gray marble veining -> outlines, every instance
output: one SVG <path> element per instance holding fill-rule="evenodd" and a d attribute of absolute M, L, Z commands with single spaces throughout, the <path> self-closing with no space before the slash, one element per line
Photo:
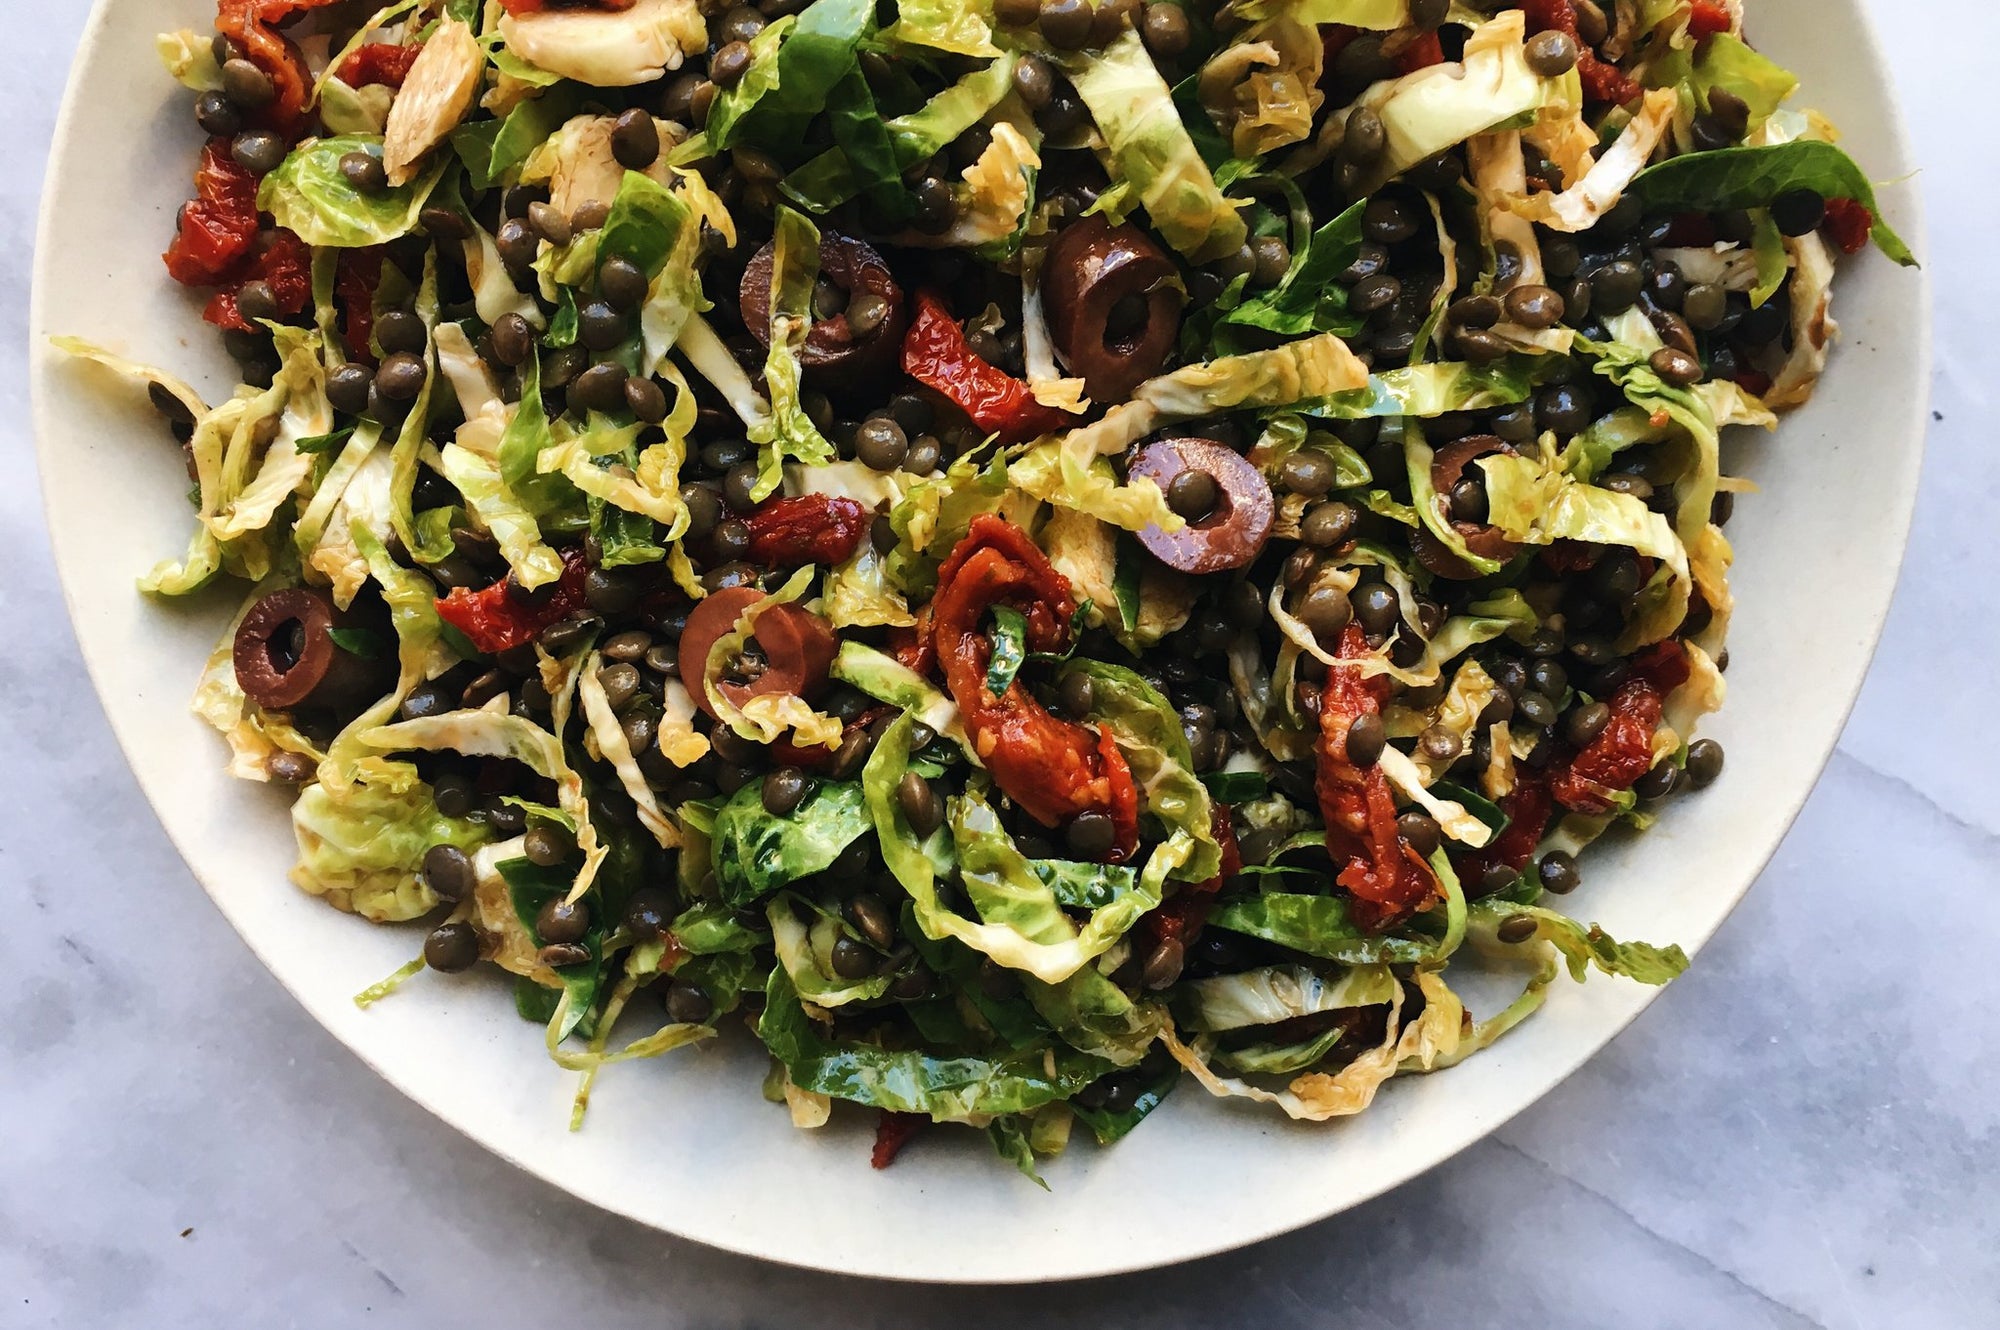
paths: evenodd
<path fill-rule="evenodd" d="M 1926 173 L 1932 227 L 1925 256 L 1938 278 L 1937 414 L 1910 560 L 1877 664 L 1840 751 L 1779 857 L 1693 970 L 1600 1057 L 1499 1135 L 1376 1203 L 1247 1251 L 1156 1274 L 1014 1291 L 925 1290 L 801 1273 L 712 1252 L 599 1213 L 490 1157 L 394 1093 L 304 1016 L 206 904 L 138 795 L 72 656 L 34 490 L 21 365 L 36 184 L 83 5 L 51 6 L 19 31 L 0 105 L 13 132 L 0 196 L 1 430 L 10 484 L 0 491 L 0 726 L 0 873 L 10 926 L 0 930 L 0 1326 L 402 1325 L 755 1327 L 1070 1324 L 1110 1327 L 1534 1325 L 1552 1327 L 1976 1327 L 2000 1324 L 2000 1077 L 1991 1034 L 2000 946 L 2000 795 L 1990 773 L 2000 712 L 1982 703 L 2000 641 L 1983 564 L 2000 475 L 1988 438 L 1993 402 L 1992 312 L 2000 303 L 1983 213 L 1993 205 L 1992 146 L 1967 103 L 2000 24 L 1972 0 L 1936 0 L 1886 34 Z M 1171 1216 L 1106 1214 L 1105 1224 L 1172 1223 Z"/>

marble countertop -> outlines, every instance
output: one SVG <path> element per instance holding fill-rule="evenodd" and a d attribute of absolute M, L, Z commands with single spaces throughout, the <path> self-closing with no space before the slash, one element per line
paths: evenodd
<path fill-rule="evenodd" d="M 1887 635 L 1844 740 L 1801 819 L 1756 888 L 1689 973 L 1586 1069 L 1493 1137 L 1391 1195 L 1298 1233 L 1234 1254 L 1142 1276 L 1006 1291 L 908 1288 L 799 1272 L 705 1250 L 601 1213 L 493 1158 L 391 1090 L 304 1014 L 206 904 L 132 782 L 72 653 L 33 479 L 23 364 L 36 192 L 64 76 L 87 6 L 47 5 L 16 42 L 0 104 L 12 132 L 0 197 L 0 449 L 13 482 L 0 489 L 0 615 L 17 627 L 0 644 L 0 873 L 12 926 L 0 931 L 0 1124 L 0 1326 L 477 1325 L 499 1330 L 587 1319 L 594 1326 L 1228 1325 L 1757 1327 L 1991 1326 L 2000 1312 L 2000 1074 L 1991 1017 L 2000 1000 L 2000 787 L 1987 766 L 2000 742 L 2000 709 L 1980 703 L 1999 645 L 1992 590 L 1967 558 L 1990 547 L 2000 462 L 1990 443 L 1999 291 L 1990 233 L 1992 143 L 1967 112 L 2000 28 L 1978 0 L 1929 0 L 1922 33 L 1899 21 L 1885 33 L 1925 173 L 1938 324 L 1935 411 L 1915 533 Z M 1893 0 L 1875 0 L 1884 21 L 1911 12 Z"/>

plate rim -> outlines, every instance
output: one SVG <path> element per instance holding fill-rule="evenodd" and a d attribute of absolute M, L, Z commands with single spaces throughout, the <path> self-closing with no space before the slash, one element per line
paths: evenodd
<path fill-rule="evenodd" d="M 45 336 L 51 284 L 48 238 L 55 226 L 56 181 L 71 159 L 77 114 L 84 95 L 83 75 L 111 23 L 114 8 L 134 0 L 94 0 L 70 65 L 50 144 L 38 207 L 28 309 L 30 414 L 46 547 L 50 549 L 62 600 L 97 706 L 149 810 L 207 899 L 269 974 L 328 1037 L 411 1102 L 471 1141 L 545 1184 L 630 1222 L 712 1248 L 789 1267 L 899 1283 L 976 1287 L 1109 1278 L 1234 1251 L 1290 1233 L 1367 1203 L 1421 1176 L 1480 1142 L 1554 1091 L 1628 1028 L 1666 989 L 1648 988 L 1597 1032 L 1577 1042 L 1526 1101 L 1407 1153 L 1404 1161 L 1372 1183 L 1327 1206 L 1179 1248 L 1128 1254 L 1109 1247 L 1083 1268 L 1052 1276 L 1030 1271 L 966 1278 L 908 1268 L 863 1271 L 767 1245 L 699 1232 L 638 1213 L 612 1190 L 566 1178 L 492 1133 L 447 1114 L 446 1107 L 381 1061 L 369 1045 L 332 1025 L 228 908 L 167 816 L 136 755 L 142 737 L 104 702 L 109 682 L 101 659 L 83 647 L 83 606 L 56 537 L 55 504 L 46 457 L 59 430 L 51 419 L 49 380 L 58 359 Z M 1699 953 L 1762 875 L 1816 788 L 1847 726 L 1876 656 L 1904 573 L 1929 433 L 1928 416 L 1934 385 L 1934 287 L 1928 267 L 1903 270 L 1914 282 L 1916 337 L 1914 361 L 1921 385 L 1907 409 L 1913 446 L 1895 499 L 1893 575 L 1871 611 L 1854 678 L 1828 737 L 1811 759 L 1811 780 L 1804 780 L 1746 866 L 1754 863 L 1713 923 L 1681 941 L 1691 957 Z M 1870 0 L 1850 0 L 1861 46 L 1857 59 L 1885 82 L 1888 116 L 1881 128 L 1896 157 L 1912 173 L 1897 203 L 1899 227 L 1919 256 L 1929 254 L 1928 211 L 1906 114 Z"/>

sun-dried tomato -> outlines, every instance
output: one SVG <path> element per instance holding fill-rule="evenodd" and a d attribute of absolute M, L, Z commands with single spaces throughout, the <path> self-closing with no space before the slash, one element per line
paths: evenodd
<path fill-rule="evenodd" d="M 922 675 L 930 675 L 937 661 L 930 625 L 931 620 L 930 607 L 926 606 L 917 612 L 917 623 L 910 627 L 895 627 L 888 629 L 886 643 L 890 654 L 902 665 Z"/>
<path fill-rule="evenodd" d="M 1546 31 L 1562 31 L 1575 42 L 1579 54 L 1576 67 L 1587 100 L 1623 106 L 1642 95 L 1641 87 L 1612 64 L 1603 60 L 1579 35 L 1574 7 L 1570 0 L 1523 0 L 1521 7 L 1526 17 L 1528 30 L 1531 35 Z"/>
<path fill-rule="evenodd" d="M 334 291 L 336 303 L 341 312 L 341 336 L 351 359 L 369 365 L 374 364 L 375 358 L 369 348 L 372 339 L 374 294 L 380 282 L 384 251 L 380 246 L 340 251 L 335 274 Z"/>
<path fill-rule="evenodd" d="M 895 1112 L 883 1110 L 879 1117 L 871 1158 L 872 1167 L 879 1170 L 890 1166 L 908 1141 L 928 1123 L 929 1119 L 921 1114 Z"/>
<path fill-rule="evenodd" d="M 253 330 L 250 322 L 242 315 L 238 303 L 238 293 L 249 280 L 261 280 L 269 288 L 281 314 L 291 316 L 303 311 L 311 296 L 311 250 L 294 232 L 280 228 L 267 233 L 263 245 L 252 262 L 252 271 L 230 289 L 218 292 L 209 302 L 202 315 L 206 321 L 219 327 L 247 332 Z"/>
<path fill-rule="evenodd" d="M 1115 746 L 1081 725 L 1054 716 L 1016 679 L 997 697 L 986 688 L 993 643 L 982 627 L 987 610 L 1004 603 L 1023 613 L 1029 650 L 1058 653 L 1067 643 L 1076 606 L 1068 582 L 1024 533 L 992 514 L 978 516 L 942 568 L 932 607 L 934 647 L 975 749 L 1000 788 L 1033 819 L 1051 828 L 1090 811 L 1110 815 L 1117 836 L 1107 860 L 1122 863 L 1136 851 L 1136 794 L 1128 765 Z"/>
<path fill-rule="evenodd" d="M 1733 23 L 1728 8 L 1711 0 L 1692 0 L 1687 31 L 1690 37 L 1699 41 L 1716 34 L 1732 31 Z"/>
<path fill-rule="evenodd" d="M 1004 445 L 1070 427 L 1076 418 L 1036 401 L 1028 385 L 985 361 L 971 350 L 964 332 L 935 291 L 921 291 L 917 297 L 918 310 L 902 346 L 902 365 L 905 373 L 946 396 L 983 431 L 996 434 Z"/>
<path fill-rule="evenodd" d="M 765 501 L 744 518 L 752 536 L 748 558 L 765 567 L 796 567 L 808 564 L 832 566 L 848 559 L 868 531 L 871 519 L 867 510 L 853 498 L 814 493 L 791 497 L 775 497 Z"/>
<path fill-rule="evenodd" d="M 1559 539 L 1540 549 L 1537 556 L 1542 565 L 1557 575 L 1568 576 L 1588 570 L 1599 562 L 1604 552 L 1604 547 L 1587 542 L 1567 539 Z"/>
<path fill-rule="evenodd" d="M 1433 31 L 1421 33 L 1401 51 L 1397 58 L 1399 72 L 1406 75 L 1427 67 L 1443 63 L 1445 59 L 1440 39 L 1437 33 Z"/>
<path fill-rule="evenodd" d="M 507 578 L 476 592 L 464 587 L 454 587 L 448 595 L 435 601 L 440 618 L 462 632 L 476 649 L 491 654 L 521 646 L 533 641 L 542 629 L 584 607 L 584 583 L 587 571 L 584 553 L 578 548 L 564 552 L 564 571 L 553 592 L 539 603 L 524 603 L 508 591 Z"/>
<path fill-rule="evenodd" d="M 422 44 L 404 45 L 389 43 L 370 43 L 360 47 L 338 66 L 335 76 L 354 89 L 376 84 L 399 90 L 422 49 Z"/>
<path fill-rule="evenodd" d="M 1365 928 L 1381 930 L 1424 905 L 1439 889 L 1434 873 L 1399 834 L 1394 795 L 1379 764 L 1358 768 L 1347 758 L 1348 729 L 1363 716 L 1379 715 L 1389 690 L 1384 676 L 1365 678 L 1349 663 L 1371 654 L 1359 623 L 1348 624 L 1336 655 L 1342 663 L 1330 667 L 1321 694 L 1316 788 L 1326 826 L 1328 850 L 1335 862 L 1345 864 L 1336 881 L 1356 898 L 1352 916 Z"/>
<path fill-rule="evenodd" d="M 1750 394 L 1761 397 L 1772 388 L 1773 378 L 1768 374 L 1753 368 L 1743 367 L 1730 377 L 1733 382 Z"/>
<path fill-rule="evenodd" d="M 1517 769 L 1515 788 L 1500 800 L 1501 810 L 1509 820 L 1506 830 L 1485 849 L 1491 859 L 1518 871 L 1526 866 L 1540 842 L 1553 814 L 1553 802 L 1546 776 L 1528 769 Z"/>
<path fill-rule="evenodd" d="M 1845 253 L 1855 254 L 1867 247 L 1875 220 L 1871 210 L 1856 200 L 1845 198 L 1828 199 L 1825 206 L 1824 228 L 1829 238 Z"/>
<path fill-rule="evenodd" d="M 1629 668 L 1631 675 L 1647 680 L 1664 695 L 1681 686 L 1691 675 L 1692 669 L 1686 648 L 1678 641 L 1669 639 L 1655 644 L 1630 659 Z"/>
<path fill-rule="evenodd" d="M 1615 795 L 1628 789 L 1653 766 L 1653 740 L 1662 720 L 1664 697 L 1688 678 L 1689 670 L 1685 651 L 1677 642 L 1663 642 L 1631 662 L 1631 676 L 1610 698 L 1611 719 L 1594 740 L 1557 769 L 1550 784 L 1554 800 L 1565 808 L 1592 816 L 1612 810 Z"/>
<path fill-rule="evenodd" d="M 205 144 L 195 177 L 196 197 L 181 210 L 177 233 L 164 258 L 169 273 L 177 282 L 191 286 L 214 286 L 226 281 L 255 246 L 259 226 L 256 179 L 230 156 L 229 140 L 217 137 Z"/>

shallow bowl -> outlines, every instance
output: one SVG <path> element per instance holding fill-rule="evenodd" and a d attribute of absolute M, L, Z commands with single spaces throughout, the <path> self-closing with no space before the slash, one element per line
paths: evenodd
<path fill-rule="evenodd" d="M 1103 1274 L 1181 1261 L 1275 1235 L 1362 1202 L 1459 1152 L 1546 1094 L 1659 996 L 1615 979 L 1559 988 L 1540 1016 L 1457 1070 L 1394 1082 L 1360 1118 L 1304 1127 L 1183 1087 L 1140 1132 L 1111 1150 L 1079 1146 L 1049 1168 L 1047 1194 L 992 1161 L 974 1132 L 937 1133 L 883 1174 L 869 1170 L 867 1114 L 840 1115 L 822 1132 L 799 1132 L 757 1093 L 765 1062 L 751 1040 L 734 1038 L 604 1074 L 581 1132 L 565 1130 L 574 1078 L 554 1067 L 498 982 L 425 980 L 364 1013 L 352 996 L 412 957 L 419 937 L 339 915 L 286 883 L 295 846 L 278 792 L 225 777 L 221 743 L 188 712 L 188 694 L 233 606 L 227 594 L 162 605 L 136 595 L 134 577 L 185 545 L 190 519 L 180 456 L 141 399 L 49 351 L 48 336 L 74 333 L 184 373 L 215 398 L 235 379 L 195 300 L 169 283 L 157 258 L 188 188 L 199 140 L 184 93 L 161 72 L 151 40 L 158 29 L 210 21 L 201 0 L 100 0 L 81 45 L 50 164 L 35 272 L 32 369 L 41 474 L 59 570 L 86 666 L 139 781 L 198 880 L 262 961 L 331 1033 L 410 1097 L 496 1153 L 588 1201 L 690 1239 L 778 1261 L 850 1273 L 935 1281 L 1031 1281 Z M 1700 948 L 1750 886 L 1810 792 L 1859 688 L 1895 585 L 1918 475 L 1928 385 L 1927 278 L 1870 255 L 1843 265 L 1834 306 L 1845 334 L 1817 398 L 1773 435 L 1730 439 L 1724 465 L 1762 487 L 1736 505 L 1737 597 L 1728 706 L 1709 729 L 1730 752 L 1726 777 L 1706 796 L 1679 801 L 1651 834 L 1606 846 L 1588 859 L 1589 883 L 1564 906 L 1616 934 Z M 1803 77 L 1802 102 L 1822 107 L 1875 178 L 1904 180 L 1911 167 L 1885 64 L 1857 0 L 1756 0 L 1750 36 Z M 1883 191 L 1889 216 L 1921 252 L 1920 200 L 1907 182 Z"/>

